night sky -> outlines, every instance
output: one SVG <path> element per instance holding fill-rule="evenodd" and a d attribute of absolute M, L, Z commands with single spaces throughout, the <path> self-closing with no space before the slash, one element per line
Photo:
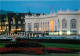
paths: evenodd
<path fill-rule="evenodd" d="M 70 0 L 72 1 L 68 0 L 64 0 L 66 1 L 60 0 L 25 0 L 27 1 L 23 0 L 0 0 L 0 10 L 10 11 L 22 13 L 27 13 L 30 9 L 31 13 L 46 13 L 47 14 L 48 13 L 49 14 L 51 10 L 52 12 L 52 7 L 54 12 L 54 9 L 56 11 L 61 10 L 59 9 L 66 10 L 68 9 L 73 10 L 79 10 L 80 8 L 80 1 L 78 0 Z"/>

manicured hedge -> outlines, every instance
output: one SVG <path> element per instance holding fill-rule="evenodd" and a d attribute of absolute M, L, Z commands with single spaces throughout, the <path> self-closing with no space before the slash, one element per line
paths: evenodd
<path fill-rule="evenodd" d="M 16 48 L 21 47 L 28 48 L 35 47 L 33 48 L 40 47 L 44 47 L 44 46 L 35 41 L 18 41 L 20 42 L 9 43 L 11 44 L 6 44 L 5 47 L 11 48 L 9 47 Z"/>
<path fill-rule="evenodd" d="M 74 44 L 80 44 L 80 40 L 70 39 L 19 39 L 16 41 L 24 40 L 37 41 L 43 43 L 61 43 Z"/>

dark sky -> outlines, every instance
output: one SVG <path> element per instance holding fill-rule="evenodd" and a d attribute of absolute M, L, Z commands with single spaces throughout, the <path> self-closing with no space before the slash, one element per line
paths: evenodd
<path fill-rule="evenodd" d="M 11 1 L 5 0 L 7 1 L 3 0 L 3 1 L 0 0 L 0 10 L 10 11 L 17 12 L 22 12 L 27 13 L 29 10 L 33 13 L 46 13 L 47 14 L 48 13 L 49 14 L 51 10 L 52 12 L 52 7 L 54 12 L 54 10 L 57 11 L 61 9 L 64 10 L 70 9 L 71 10 L 79 10 L 80 8 L 80 1 L 78 0 L 70 0 L 72 1 L 68 0 L 69 1 L 65 0 L 67 1 L 59 0 L 55 1 L 57 0 L 50 0 L 40 1 L 42 0 L 38 1 L 40 0 L 35 1 L 37 0 L 33 1 L 35 0 L 31 1 L 32 0 L 28 1 L 29 0 L 25 1 L 19 1 L 21 0 L 15 1 Z"/>

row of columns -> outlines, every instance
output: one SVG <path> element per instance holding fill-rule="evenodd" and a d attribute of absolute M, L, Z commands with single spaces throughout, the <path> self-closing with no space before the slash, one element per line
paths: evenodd
<path fill-rule="evenodd" d="M 39 25 L 39 31 L 43 31 L 41 32 L 45 31 L 49 31 L 49 22 L 40 22 Z"/>

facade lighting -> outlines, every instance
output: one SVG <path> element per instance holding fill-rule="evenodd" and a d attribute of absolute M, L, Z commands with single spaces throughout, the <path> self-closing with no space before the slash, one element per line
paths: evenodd
<path fill-rule="evenodd" d="M 9 28 L 7 25 L 7 30 Z"/>
<path fill-rule="evenodd" d="M 62 35 L 62 31 L 60 31 L 59 34 Z"/>
<path fill-rule="evenodd" d="M 67 35 L 70 35 L 71 34 L 70 31 L 67 31 Z"/>
<path fill-rule="evenodd" d="M 13 31 L 13 29 L 10 30 Z"/>
<path fill-rule="evenodd" d="M 6 30 L 1 30 L 4 32 Z"/>
<path fill-rule="evenodd" d="M 15 30 L 19 31 L 22 30 L 20 29 L 22 28 L 19 28 Z"/>
<path fill-rule="evenodd" d="M 21 30 L 21 28 L 17 29 L 20 30 Z"/>
<path fill-rule="evenodd" d="M 53 30 L 54 20 L 50 20 L 50 29 L 53 33 Z"/>
<path fill-rule="evenodd" d="M 16 29 L 17 31 L 19 30 L 17 29 Z"/>
<path fill-rule="evenodd" d="M 1 21 L 0 24 L 1 26 Z"/>
<path fill-rule="evenodd" d="M 1 31 L 1 27 L 0 25 L 0 29 Z"/>
<path fill-rule="evenodd" d="M 2 30 L 1 31 L 2 33 Z"/>
<path fill-rule="evenodd" d="M 6 20 L 5 23 L 6 26 L 8 24 L 8 20 Z"/>
<path fill-rule="evenodd" d="M 35 32 L 37 29 L 38 28 L 34 28 Z"/>
<path fill-rule="evenodd" d="M 58 35 L 58 32 L 54 32 L 54 35 Z"/>
<path fill-rule="evenodd" d="M 80 34 L 80 29 L 79 31 L 79 36 Z"/>
<path fill-rule="evenodd" d="M 49 35 L 54 35 L 54 32 L 49 32 Z"/>
<path fill-rule="evenodd" d="M 42 31 L 42 28 L 39 28 L 39 31 Z"/>

